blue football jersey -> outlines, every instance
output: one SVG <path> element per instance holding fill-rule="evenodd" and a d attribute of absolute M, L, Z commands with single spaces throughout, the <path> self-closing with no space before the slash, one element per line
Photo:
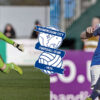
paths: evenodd
<path fill-rule="evenodd" d="M 92 59 L 91 66 L 96 65 L 100 65 L 100 37 L 99 38 L 98 45 L 95 51 Z M 94 36 L 98 36 L 96 35 L 100 36 L 100 29 L 99 27 L 93 34 Z"/>

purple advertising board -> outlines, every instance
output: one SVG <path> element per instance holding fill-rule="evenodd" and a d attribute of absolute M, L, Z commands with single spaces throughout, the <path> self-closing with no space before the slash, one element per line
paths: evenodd
<path fill-rule="evenodd" d="M 50 76 L 50 100 L 85 100 L 85 99 L 91 92 L 90 85 L 91 87 L 90 82 L 90 67 L 91 61 L 93 54 L 92 52 L 76 51 L 66 51 L 66 54 L 64 58 L 63 59 L 63 64 L 64 70 L 65 70 L 63 75 L 61 74 L 55 74 Z"/>

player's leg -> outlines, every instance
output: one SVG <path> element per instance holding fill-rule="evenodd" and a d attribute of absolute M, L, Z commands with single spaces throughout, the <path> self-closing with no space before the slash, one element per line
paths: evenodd
<path fill-rule="evenodd" d="M 97 89 L 99 89 L 100 87 L 99 88 L 100 83 L 99 76 L 100 78 L 100 65 L 95 65 L 97 66 L 92 66 L 90 71 L 91 73 L 91 87 L 93 87 L 93 91 L 90 97 L 85 100 L 94 100 L 94 98 L 95 98 L 100 95 L 98 94 Z"/>
<path fill-rule="evenodd" d="M 99 80 L 100 76 L 100 65 L 95 65 L 97 66 L 93 66 L 91 69 L 91 86 L 94 87 L 92 93 L 90 97 L 93 99 L 99 96 L 98 92 L 96 90 L 100 88 L 99 86 L 100 78 Z"/>
<path fill-rule="evenodd" d="M 98 98 L 100 100 L 100 94 Z"/>
<path fill-rule="evenodd" d="M 21 75 L 23 74 L 23 72 L 21 68 L 15 64 L 13 63 L 7 63 L 9 64 L 5 64 L 12 70 L 14 70 Z"/>
<path fill-rule="evenodd" d="M 99 95 L 100 97 L 100 79 L 99 79 L 94 87 L 94 88 L 90 96 L 91 97 L 86 98 L 86 100 L 94 100 L 98 97 L 100 100 Z"/>
<path fill-rule="evenodd" d="M 90 70 L 91 78 L 91 87 L 94 87 L 96 84 L 100 76 L 100 65 L 94 65 L 96 66 L 92 66 Z"/>
<path fill-rule="evenodd" d="M 9 69 L 3 61 L 1 57 L 0 58 L 0 70 L 6 73 L 10 72 L 9 71 Z"/>
<path fill-rule="evenodd" d="M 1 58 L 0 56 L 0 70 L 5 73 L 9 73 L 11 71 L 9 70 L 14 70 L 20 74 L 21 76 L 23 73 L 23 72 L 21 68 L 13 63 L 5 64 Z"/>
<path fill-rule="evenodd" d="M 100 95 L 100 77 L 95 85 L 91 95 L 90 98 L 92 98 L 92 100 L 95 100 L 97 96 L 98 98 Z"/>

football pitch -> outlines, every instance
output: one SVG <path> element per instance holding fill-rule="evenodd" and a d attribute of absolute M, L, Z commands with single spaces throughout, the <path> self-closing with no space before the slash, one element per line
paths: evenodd
<path fill-rule="evenodd" d="M 18 75 L 15 71 L 12 71 L 12 72 L 8 74 L 3 74 L 5 73 L 0 72 L 0 100 L 49 100 L 50 97 L 49 96 L 50 93 L 49 92 L 50 88 L 49 90 L 50 87 L 49 76 L 43 73 L 39 70 L 35 68 L 29 66 L 25 67 L 27 66 L 23 67 L 22 67 L 24 74 L 22 76 Z"/>

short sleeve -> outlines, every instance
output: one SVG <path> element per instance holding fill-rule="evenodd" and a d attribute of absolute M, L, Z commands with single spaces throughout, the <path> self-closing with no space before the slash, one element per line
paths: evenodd
<path fill-rule="evenodd" d="M 99 28 L 95 30 L 93 34 L 95 36 L 100 35 L 100 28 Z"/>

